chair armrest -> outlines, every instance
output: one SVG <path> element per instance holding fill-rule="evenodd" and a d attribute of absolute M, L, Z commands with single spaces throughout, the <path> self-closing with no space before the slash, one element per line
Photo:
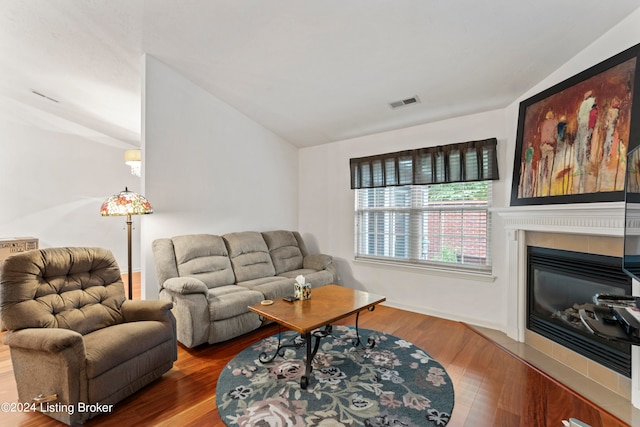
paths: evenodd
<path fill-rule="evenodd" d="M 83 339 L 81 334 L 72 330 L 60 328 L 30 328 L 20 330 L 7 332 L 2 342 L 11 347 L 51 353 L 59 353 L 68 348 L 73 349 L 81 354 L 85 353 Z"/>
<path fill-rule="evenodd" d="M 122 306 L 122 311 L 125 322 L 146 321 L 152 321 L 171 322 L 171 311 L 170 311 L 173 306 L 172 302 L 160 300 L 126 300 Z"/>
<path fill-rule="evenodd" d="M 303 268 L 308 269 L 319 270 L 327 270 L 332 263 L 333 259 L 331 256 L 323 254 L 311 254 L 304 257 L 303 262 Z"/>
<path fill-rule="evenodd" d="M 191 277 L 175 277 L 166 280 L 162 285 L 162 289 L 163 288 L 170 292 L 184 295 L 188 294 L 192 294 L 201 293 L 207 296 L 208 290 L 206 285 L 201 280 Z"/>

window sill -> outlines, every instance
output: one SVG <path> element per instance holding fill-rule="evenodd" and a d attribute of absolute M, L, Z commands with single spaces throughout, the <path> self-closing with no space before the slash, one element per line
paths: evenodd
<path fill-rule="evenodd" d="M 418 264 L 369 258 L 355 257 L 354 262 L 358 264 L 364 264 L 376 267 L 397 269 L 400 270 L 412 270 L 419 272 L 431 274 L 446 277 L 461 278 L 463 279 L 490 283 L 495 281 L 496 277 L 490 272 L 467 269 L 443 267 L 438 267 L 430 265 L 420 265 Z"/>

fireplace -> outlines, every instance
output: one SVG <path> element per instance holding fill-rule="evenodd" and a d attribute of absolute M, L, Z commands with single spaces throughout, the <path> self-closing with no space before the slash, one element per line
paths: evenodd
<path fill-rule="evenodd" d="M 617 257 L 556 249 L 528 246 L 527 251 L 527 328 L 537 333 L 627 377 L 631 377 L 631 345 L 603 339 L 590 333 L 579 319 L 578 310 L 586 304 L 590 304 L 595 294 L 631 294 L 631 279 L 622 271 L 621 258 Z"/>
<path fill-rule="evenodd" d="M 629 400 L 635 408 L 640 408 L 640 348 L 635 345 L 632 349 L 632 374 L 629 378 L 569 349 L 527 328 L 527 246 L 547 247 L 572 251 L 595 253 L 622 258 L 623 251 L 623 240 L 625 225 L 624 202 L 612 202 L 610 203 L 577 203 L 573 204 L 509 207 L 492 209 L 505 231 L 506 293 L 507 297 L 505 331 L 508 337 L 530 346 L 551 358 L 572 368 L 579 374 L 598 383 L 624 398 Z M 640 295 L 640 282 L 633 280 L 631 295 Z"/>

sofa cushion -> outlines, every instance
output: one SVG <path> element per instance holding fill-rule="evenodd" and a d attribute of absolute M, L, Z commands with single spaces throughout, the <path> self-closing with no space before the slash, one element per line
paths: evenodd
<path fill-rule="evenodd" d="M 270 300 L 281 298 L 285 296 L 292 296 L 294 293 L 294 286 L 295 280 L 293 279 L 280 276 L 273 276 L 275 277 L 260 278 L 248 281 L 238 283 L 238 286 L 257 291 L 264 295 L 264 299 L 272 299 Z"/>
<path fill-rule="evenodd" d="M 269 250 L 277 275 L 286 272 L 303 268 L 303 255 L 297 241 L 292 231 L 278 230 L 276 231 L 263 232 L 262 234 Z"/>
<path fill-rule="evenodd" d="M 209 288 L 228 285 L 235 283 L 235 276 L 233 272 L 224 240 L 220 236 L 205 234 L 198 234 L 194 235 L 185 235 L 172 238 L 179 275 L 183 277 L 187 276 L 196 278 L 200 280 Z"/>
<path fill-rule="evenodd" d="M 263 294 L 257 291 L 235 285 L 230 285 L 210 289 L 208 293 L 208 298 L 210 318 L 212 322 L 226 319 L 241 315 L 248 312 L 248 306 L 252 305 L 264 300 Z"/>
<path fill-rule="evenodd" d="M 223 237 L 227 244 L 228 253 L 235 273 L 236 280 L 238 283 L 259 278 L 275 276 L 275 269 L 267 246 L 264 239 L 260 233 L 250 231 L 225 234 Z"/>

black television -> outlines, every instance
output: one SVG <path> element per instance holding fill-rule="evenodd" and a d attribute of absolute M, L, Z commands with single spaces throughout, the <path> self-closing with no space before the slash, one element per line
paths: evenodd
<path fill-rule="evenodd" d="M 624 272 L 636 280 L 640 282 L 640 145 L 627 152 L 627 158 L 625 179 L 624 222 L 624 242 L 622 266 Z"/>

